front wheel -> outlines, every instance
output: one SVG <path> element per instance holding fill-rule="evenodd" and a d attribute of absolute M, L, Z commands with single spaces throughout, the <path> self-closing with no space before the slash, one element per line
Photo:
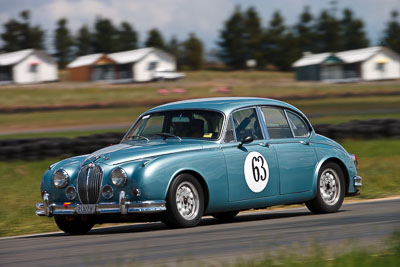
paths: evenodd
<path fill-rule="evenodd" d="M 66 233 L 74 235 L 82 234 L 86 234 L 88 232 L 93 228 L 94 224 L 93 220 L 88 216 L 55 216 L 54 218 L 58 228 Z"/>
<path fill-rule="evenodd" d="M 192 227 L 198 224 L 204 212 L 204 201 L 203 192 L 200 184 L 196 178 L 189 174 L 180 174 L 171 183 L 167 196 L 167 210 L 164 217 L 163 222 L 171 227 Z"/>
<path fill-rule="evenodd" d="M 330 213 L 337 212 L 340 208 L 343 202 L 345 193 L 345 189 L 344 176 L 342 170 L 336 163 L 330 162 L 323 165 L 320 170 L 318 175 L 317 192 L 316 196 L 313 200 L 306 202 L 306 206 L 311 212 L 315 214 Z"/>

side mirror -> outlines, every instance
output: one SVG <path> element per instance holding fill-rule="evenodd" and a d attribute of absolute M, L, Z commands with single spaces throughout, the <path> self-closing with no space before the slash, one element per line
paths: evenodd
<path fill-rule="evenodd" d="M 253 137 L 249 136 L 247 136 L 243 138 L 242 139 L 239 145 L 238 144 L 238 148 L 241 148 L 244 144 L 248 144 L 254 141 Z"/>

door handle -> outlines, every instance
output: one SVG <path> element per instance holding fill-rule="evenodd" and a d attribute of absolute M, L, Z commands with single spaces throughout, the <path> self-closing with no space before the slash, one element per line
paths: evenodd
<path fill-rule="evenodd" d="M 306 145 L 310 145 L 310 142 L 308 141 L 300 141 L 300 144 Z"/>
<path fill-rule="evenodd" d="M 259 145 L 265 147 L 269 148 L 270 144 L 267 142 L 263 142 L 265 143 L 259 143 Z"/>

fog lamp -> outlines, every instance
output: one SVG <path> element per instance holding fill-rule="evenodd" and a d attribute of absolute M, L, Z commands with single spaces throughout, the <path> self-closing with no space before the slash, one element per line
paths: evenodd
<path fill-rule="evenodd" d="M 105 185 L 102 190 L 102 196 L 106 199 L 111 199 L 113 196 L 113 188 L 109 185 Z"/>
<path fill-rule="evenodd" d="M 76 197 L 76 190 L 74 186 L 71 186 L 67 187 L 66 191 L 66 195 L 67 199 L 72 200 L 74 200 Z"/>

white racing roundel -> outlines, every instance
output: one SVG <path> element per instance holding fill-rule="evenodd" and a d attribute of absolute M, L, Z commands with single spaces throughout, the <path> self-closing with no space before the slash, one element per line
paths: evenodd
<path fill-rule="evenodd" d="M 269 177 L 269 169 L 268 164 L 266 160 L 260 153 L 256 152 L 250 152 L 247 156 L 245 160 L 244 169 L 245 178 L 248 186 L 253 192 L 258 193 L 264 190 L 264 189 L 268 183 Z"/>

